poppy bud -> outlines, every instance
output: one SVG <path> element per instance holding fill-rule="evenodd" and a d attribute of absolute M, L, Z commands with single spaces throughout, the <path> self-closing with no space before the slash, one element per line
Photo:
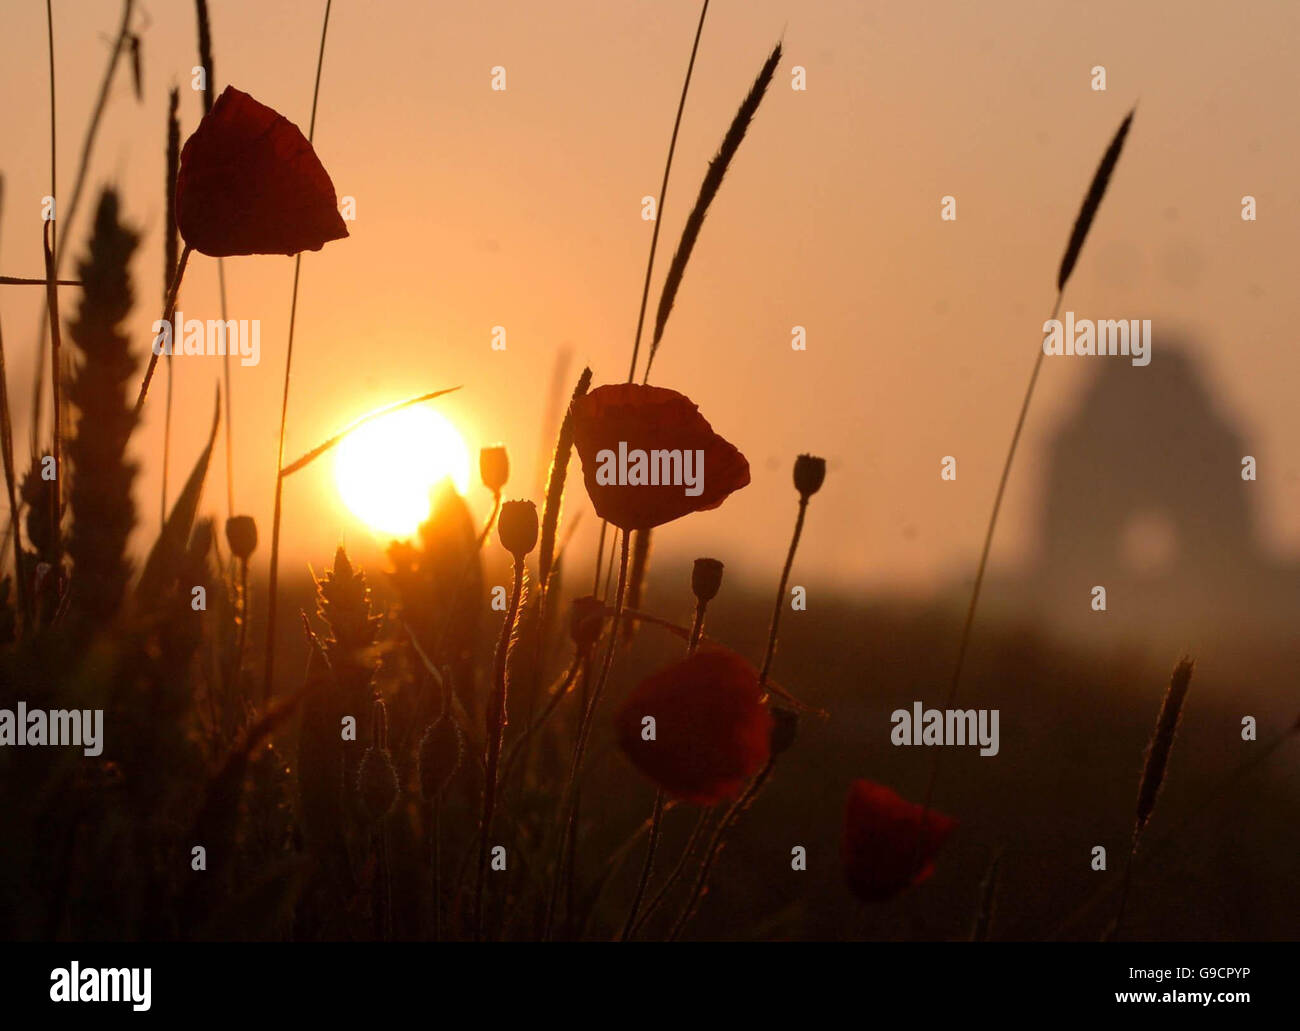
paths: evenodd
<path fill-rule="evenodd" d="M 444 715 L 428 727 L 420 743 L 418 755 L 418 771 L 421 793 L 425 801 L 433 801 L 445 792 L 460 765 L 463 747 L 462 736 L 458 726 L 448 716 Z"/>
<path fill-rule="evenodd" d="M 378 821 L 390 812 L 397 798 L 399 787 L 396 773 L 387 748 L 372 747 L 366 749 L 358 773 L 358 791 L 363 810 L 370 821 Z"/>
<path fill-rule="evenodd" d="M 692 574 L 692 590 L 697 599 L 702 602 L 709 602 L 715 597 L 720 589 L 724 567 L 721 561 L 711 558 L 697 558 L 694 563 Z"/>
<path fill-rule="evenodd" d="M 570 634 L 575 644 L 580 649 L 593 645 L 601 634 L 606 610 L 603 601 L 592 595 L 576 598 L 572 604 L 570 622 Z"/>
<path fill-rule="evenodd" d="M 256 524 L 252 516 L 242 515 L 229 517 L 225 525 L 225 531 L 228 544 L 233 554 L 238 558 L 246 562 L 256 548 L 258 541 Z"/>
<path fill-rule="evenodd" d="M 825 459 L 806 454 L 797 457 L 794 467 L 793 476 L 794 484 L 801 497 L 806 499 L 816 493 L 822 486 L 826 470 L 826 464 Z"/>
<path fill-rule="evenodd" d="M 506 501 L 501 507 L 498 522 L 498 535 L 501 543 L 518 562 L 536 546 L 539 528 L 537 512 L 533 501 Z"/>
<path fill-rule="evenodd" d="M 499 493 L 508 480 L 509 470 L 509 464 L 507 450 L 502 444 L 480 449 L 480 473 L 483 484 L 494 493 Z"/>
<path fill-rule="evenodd" d="M 798 714 L 793 709 L 774 706 L 769 710 L 773 720 L 773 726 L 770 741 L 770 751 L 774 757 L 786 751 L 795 741 L 798 724 Z"/>

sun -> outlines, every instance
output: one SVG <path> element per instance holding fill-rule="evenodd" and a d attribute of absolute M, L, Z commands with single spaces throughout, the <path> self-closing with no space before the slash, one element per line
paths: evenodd
<path fill-rule="evenodd" d="M 424 404 L 380 416 L 351 432 L 337 448 L 334 473 L 339 493 L 349 510 L 378 534 L 399 538 L 411 537 L 430 514 L 430 490 L 449 477 L 462 495 L 468 490 L 470 471 L 469 453 L 464 440 L 452 423 Z"/>

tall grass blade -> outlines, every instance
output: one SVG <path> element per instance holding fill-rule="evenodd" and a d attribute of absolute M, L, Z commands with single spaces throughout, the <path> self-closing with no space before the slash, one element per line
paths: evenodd
<path fill-rule="evenodd" d="M 1104 197 L 1109 181 L 1118 161 L 1136 109 L 1135 107 L 1126 116 L 1117 130 L 1098 167 L 1074 224 L 1058 273 L 1057 285 L 1058 291 L 1062 291 L 1074 268 L 1096 214 Z"/>
<path fill-rule="evenodd" d="M 220 390 L 218 386 L 216 393 L 213 419 L 206 445 L 195 465 L 146 561 L 134 594 L 148 607 L 164 592 L 185 554 L 190 534 L 197 512 L 216 434 L 220 421 Z"/>
<path fill-rule="evenodd" d="M 1140 784 L 1135 819 L 1135 835 L 1143 830 L 1154 810 L 1160 789 L 1164 779 L 1172 746 L 1190 684 L 1195 662 L 1184 656 L 1174 668 L 1169 687 L 1164 697 L 1146 759 Z"/>
<path fill-rule="evenodd" d="M 179 235 L 175 212 L 175 190 L 179 161 L 180 131 L 178 118 L 179 90 L 175 87 L 170 91 L 167 124 L 167 153 L 165 177 L 164 271 L 163 280 L 163 306 L 167 305 L 169 287 L 177 265 L 179 253 Z M 169 353 L 167 357 L 167 373 L 160 509 L 160 522 L 165 521 L 170 455 L 173 388 L 173 356 Z"/>
<path fill-rule="evenodd" d="M 424 394 L 388 405 L 367 414 L 355 420 L 342 430 L 282 469 L 280 475 L 281 479 L 300 470 L 342 442 L 348 435 L 359 427 L 379 417 L 404 408 L 428 401 L 462 388 L 458 386 Z"/>
<path fill-rule="evenodd" d="M 709 208 L 719 189 L 732 160 L 736 154 L 771 81 L 782 54 L 782 45 L 778 43 L 767 58 L 750 90 L 737 111 L 718 151 L 710 162 L 694 206 L 689 215 L 669 268 L 658 306 L 645 377 L 648 381 L 650 369 L 656 354 L 686 268 Z"/>
<path fill-rule="evenodd" d="M 263 688 L 263 702 L 269 702 L 273 693 L 275 642 L 278 594 L 278 567 L 282 504 L 284 442 L 286 427 L 302 253 L 295 254 L 294 271 L 283 383 L 277 454 L 277 477 L 274 494 L 268 596 L 268 603 Z M 313 142 L 325 48 L 332 4 L 332 0 L 326 0 L 319 46 L 308 135 L 309 144 Z"/>
<path fill-rule="evenodd" d="M 589 390 L 593 371 L 587 366 L 580 376 L 560 426 L 547 485 L 540 540 L 538 574 L 541 591 L 545 594 L 553 566 L 558 525 L 562 507 L 563 495 L 573 443 L 572 405 Z"/>

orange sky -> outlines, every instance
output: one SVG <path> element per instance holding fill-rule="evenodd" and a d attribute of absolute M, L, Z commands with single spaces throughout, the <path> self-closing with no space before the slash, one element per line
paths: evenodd
<path fill-rule="evenodd" d="M 774 576 L 796 507 L 788 469 L 801 450 L 831 459 L 826 487 L 814 502 L 799 564 L 809 575 L 926 590 L 973 562 L 1014 417 L 1052 300 L 1056 269 L 1079 202 L 1109 136 L 1134 100 L 1142 102 L 1123 158 L 1066 298 L 1079 317 L 1150 318 L 1161 329 L 1192 331 L 1223 406 L 1254 445 L 1263 528 L 1275 549 L 1300 552 L 1300 461 L 1295 451 L 1300 353 L 1293 340 L 1300 71 L 1294 58 L 1300 12 L 1293 0 L 1240 5 L 1105 2 L 891 3 L 717 0 L 709 12 L 668 196 L 655 292 L 708 159 L 772 43 L 783 34 L 787 56 L 703 230 L 655 367 L 654 382 L 688 392 L 719 431 L 750 457 L 754 482 L 720 508 L 663 529 L 658 546 L 687 555 L 711 553 Z M 625 377 L 651 226 L 640 218 L 640 197 L 655 193 L 699 6 L 687 0 L 460 4 L 339 0 L 332 11 L 315 145 L 339 192 L 357 200 L 351 238 L 304 256 L 287 453 L 294 458 L 366 410 L 417 392 L 464 383 L 441 407 L 476 447 L 500 439 L 511 449 L 517 493 L 532 493 L 537 438 L 556 352 L 565 345 L 605 383 Z M 117 183 L 144 238 L 135 268 L 138 303 L 131 326 L 143 352 L 158 310 L 166 90 L 180 83 L 184 136 L 202 113 L 188 82 L 196 57 L 192 3 L 144 2 L 144 104 L 135 102 L 128 74 L 117 79 L 94 156 L 91 184 Z M 0 168 L 6 179 L 0 270 L 9 275 L 41 274 L 39 205 L 49 182 L 45 8 L 35 0 L 0 5 Z M 293 260 L 259 256 L 226 261 L 230 317 L 262 319 L 262 364 L 235 372 L 236 503 L 268 526 Z M 323 2 L 211 0 L 216 74 L 307 127 Z M 109 0 L 55 0 L 60 190 L 67 192 L 120 7 Z M 1005 561 L 1026 554 L 1042 444 L 1090 373 L 1084 358 L 1047 361 L 994 554 Z M 338 502 L 328 464 L 288 482 L 285 515 L 292 560 L 322 565 L 336 541 L 363 542 L 367 533 Z M 38 289 L 0 287 L 0 305 L 22 454 L 40 298 Z M 200 449 L 220 359 L 177 362 L 176 483 Z M 156 533 L 163 394 L 153 393 L 137 444 L 143 534 Z M 180 303 L 187 316 L 216 318 L 216 262 L 196 255 Z M 205 506 L 224 515 L 224 455 L 218 454 Z M 91 196 L 74 226 L 73 257 L 82 249 Z M 1242 194 L 1258 197 L 1258 222 L 1239 219 Z M 958 482 L 940 481 L 940 458 L 958 457 Z M 957 222 L 940 222 L 940 197 L 957 197 Z M 1109 90 L 1093 92 L 1088 70 L 1106 65 Z M 808 351 L 790 350 L 794 324 L 808 327 Z M 492 326 L 507 327 L 508 351 L 490 350 Z M 494 65 L 507 68 L 507 91 L 488 88 Z M 792 66 L 807 68 L 807 91 L 790 89 Z"/>

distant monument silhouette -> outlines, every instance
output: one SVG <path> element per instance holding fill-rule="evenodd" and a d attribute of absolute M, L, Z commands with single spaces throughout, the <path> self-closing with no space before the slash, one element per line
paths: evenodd
<path fill-rule="evenodd" d="M 1258 482 L 1242 479 L 1243 457 L 1255 453 L 1221 412 L 1193 354 L 1168 337 L 1154 341 L 1150 366 L 1136 368 L 1122 358 L 1075 359 L 1074 365 L 1092 376 L 1076 408 L 1056 430 L 1050 446 L 1037 557 L 1021 576 L 1002 581 L 997 590 L 1032 607 L 1037 616 L 1060 629 L 1080 628 L 1083 619 L 1105 619 L 1108 629 L 1129 637 L 1174 637 L 1190 643 L 1207 627 L 1265 636 L 1292 633 L 1300 611 L 1300 570 L 1279 565 L 1262 549 L 1256 534 L 1254 508 Z M 1106 614 L 1094 613 L 1091 605 L 1095 586 L 1106 588 Z"/>

